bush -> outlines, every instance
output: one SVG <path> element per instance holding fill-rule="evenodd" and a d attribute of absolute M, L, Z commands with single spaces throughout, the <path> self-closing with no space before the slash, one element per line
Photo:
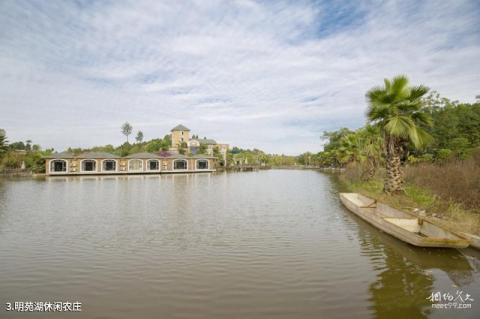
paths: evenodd
<path fill-rule="evenodd" d="M 461 204 L 463 208 L 468 209 L 480 210 L 480 151 L 477 150 L 471 157 L 465 160 L 451 160 L 446 162 L 441 165 L 425 162 L 407 167 L 405 171 L 407 182 L 430 190 L 443 199 Z"/>
<path fill-rule="evenodd" d="M 436 154 L 436 159 L 439 161 L 444 161 L 450 158 L 451 158 L 453 152 L 449 149 L 439 149 Z"/>

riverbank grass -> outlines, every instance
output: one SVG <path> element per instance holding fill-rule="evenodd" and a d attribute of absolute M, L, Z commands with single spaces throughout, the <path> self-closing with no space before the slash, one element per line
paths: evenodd
<path fill-rule="evenodd" d="M 350 192 L 356 192 L 375 199 L 378 201 L 407 212 L 411 212 L 415 209 L 425 210 L 429 221 L 456 232 L 467 232 L 480 235 L 480 216 L 479 212 L 473 209 L 464 209 L 461 204 L 442 199 L 427 189 L 411 184 L 405 185 L 405 193 L 393 196 L 383 193 L 383 180 L 378 178 L 368 181 L 353 181 L 349 179 L 347 174 L 340 177 L 341 182 L 346 190 Z"/>

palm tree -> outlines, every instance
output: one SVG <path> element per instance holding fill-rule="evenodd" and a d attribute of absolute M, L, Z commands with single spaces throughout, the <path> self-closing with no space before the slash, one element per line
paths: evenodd
<path fill-rule="evenodd" d="M 359 151 L 360 153 L 359 158 L 362 165 L 363 163 L 362 175 L 362 179 L 367 180 L 371 180 L 374 176 L 379 165 L 381 161 L 382 149 L 383 140 L 378 126 L 367 125 L 365 128 L 360 129 L 357 133 L 359 137 Z"/>
<path fill-rule="evenodd" d="M 356 161 L 359 160 L 359 139 L 356 133 L 350 133 L 342 137 L 339 142 L 339 146 L 336 150 L 336 157 L 341 166 L 344 166 Z"/>
<path fill-rule="evenodd" d="M 417 149 L 428 143 L 431 139 L 430 135 L 419 126 L 424 125 L 431 126 L 431 119 L 429 115 L 423 111 L 422 97 L 428 92 L 428 88 L 422 85 L 410 88 L 408 78 L 402 75 L 394 78 L 391 81 L 387 79 L 384 80 L 384 87 L 374 87 L 366 94 L 369 105 L 367 113 L 368 118 L 371 123 L 379 126 L 384 142 L 384 152 L 386 160 L 386 176 L 384 184 L 384 191 L 388 193 L 393 193 L 403 191 L 403 176 L 401 159 L 404 154 L 405 147 L 410 144 Z"/>

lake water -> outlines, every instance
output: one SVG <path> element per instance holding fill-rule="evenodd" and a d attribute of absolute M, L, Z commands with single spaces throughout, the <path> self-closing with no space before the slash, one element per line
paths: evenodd
<path fill-rule="evenodd" d="M 271 170 L 248 173 L 146 176 L 46 178 L 40 179 L 0 180 L 0 318 L 346 318 L 480 318 L 480 254 L 473 250 L 419 249 L 400 242 L 378 231 L 343 208 L 338 199 L 338 188 L 334 177 L 315 171 L 287 170 Z M 6 302 L 51 302 L 58 301 L 81 302 L 82 313 L 41 313 L 29 314 L 5 311 Z M 434 292 L 449 293 L 457 297 L 457 290 L 470 294 L 472 310 L 435 310 L 427 298 Z"/>

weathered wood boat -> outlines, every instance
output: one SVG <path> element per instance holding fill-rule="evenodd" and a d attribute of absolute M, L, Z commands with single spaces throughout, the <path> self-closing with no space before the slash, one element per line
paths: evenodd
<path fill-rule="evenodd" d="M 476 249 L 480 250 L 480 236 L 464 232 L 458 233 L 458 235 L 463 238 L 464 238 L 470 242 L 470 246 Z"/>
<path fill-rule="evenodd" d="M 468 241 L 446 230 L 427 221 L 410 214 L 393 208 L 385 204 L 379 203 L 375 200 L 357 193 L 340 193 L 340 200 L 348 209 L 366 221 L 383 231 L 403 241 L 415 246 L 424 247 L 464 248 L 468 247 L 469 243 Z"/>

